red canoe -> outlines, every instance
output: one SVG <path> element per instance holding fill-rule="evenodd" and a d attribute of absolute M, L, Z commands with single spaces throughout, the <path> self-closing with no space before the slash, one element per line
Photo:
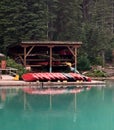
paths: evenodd
<path fill-rule="evenodd" d="M 69 81 L 69 79 L 74 79 L 72 81 L 80 80 L 85 81 L 86 81 L 90 82 L 91 80 L 91 78 L 80 74 L 72 73 L 58 73 L 60 72 L 56 73 L 58 72 L 52 73 L 47 72 L 45 73 L 27 73 L 22 75 L 22 79 L 25 81 L 32 82 L 33 81 L 37 81 L 38 80 L 42 82 L 45 81 L 58 81 L 58 80 L 62 81 L 66 80 Z"/>
<path fill-rule="evenodd" d="M 25 73 L 27 74 L 23 74 L 22 77 L 23 80 L 26 81 L 32 82 L 38 80 L 38 78 L 32 73 Z"/>
<path fill-rule="evenodd" d="M 77 80 L 84 80 L 83 76 L 79 75 L 81 74 L 73 73 L 69 73 Z"/>

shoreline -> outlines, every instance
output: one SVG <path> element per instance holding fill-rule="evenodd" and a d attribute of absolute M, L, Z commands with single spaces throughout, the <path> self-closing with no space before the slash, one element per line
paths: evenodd
<path fill-rule="evenodd" d="M 92 80 L 102 80 L 100 81 L 105 80 L 114 80 L 114 76 L 110 77 L 91 77 Z"/>
<path fill-rule="evenodd" d="M 64 87 L 62 88 L 76 86 L 76 87 L 81 86 L 106 86 L 106 82 L 104 81 L 109 80 L 113 80 L 114 78 L 114 77 L 91 77 L 92 81 L 90 82 L 85 81 L 85 82 L 80 81 L 76 82 L 69 82 L 65 81 L 61 82 L 50 82 L 52 81 L 44 82 L 38 82 L 40 81 L 32 82 L 28 82 L 21 80 L 14 80 L 14 77 L 7 75 L 2 75 L 3 78 L 0 80 L 0 88 L 2 87 L 6 88 L 4 87 L 8 88 L 6 87 L 10 88 L 15 87 L 17 88 L 22 87 L 20 88 L 25 87 L 31 87 L 46 88 L 57 88 Z"/>
<path fill-rule="evenodd" d="M 106 84 L 106 82 L 105 81 L 101 81 L 93 80 L 90 82 L 27 82 L 19 80 L 17 81 L 11 80 L 9 81 L 5 80 L 1 80 L 0 83 L 0 87 L 10 87 L 8 88 L 14 87 L 18 87 L 16 88 L 21 87 L 31 87 L 46 88 L 59 88 L 63 87 L 63 88 L 75 86 L 77 87 L 80 86 L 105 86 Z"/>

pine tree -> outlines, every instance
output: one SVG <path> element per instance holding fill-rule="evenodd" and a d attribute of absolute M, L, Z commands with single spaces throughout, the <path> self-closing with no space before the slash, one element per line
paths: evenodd
<path fill-rule="evenodd" d="M 23 40 L 43 40 L 47 39 L 47 12 L 46 5 L 45 1 L 41 0 L 38 3 L 37 0 L 32 1 L 28 0 L 25 1 L 21 0 L 10 1 L 8 0 L 1 0 L 0 5 L 0 41 L 1 47 L 3 51 L 6 50 L 7 47 L 12 44 L 13 45 Z"/>

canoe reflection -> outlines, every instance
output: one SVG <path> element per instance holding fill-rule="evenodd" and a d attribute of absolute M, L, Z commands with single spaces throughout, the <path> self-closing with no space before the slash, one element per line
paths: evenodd
<path fill-rule="evenodd" d="M 24 88 L 23 91 L 28 94 L 32 94 L 35 95 L 33 94 L 46 95 L 51 95 L 49 94 L 53 95 L 62 94 L 73 93 L 71 94 L 75 93 L 79 93 L 83 91 L 85 89 L 82 87 L 78 88 L 75 88 L 71 89 L 67 88 L 68 89 L 62 88 L 49 88 L 45 89 L 31 88 Z M 88 87 L 86 89 L 88 90 L 92 87 Z"/>

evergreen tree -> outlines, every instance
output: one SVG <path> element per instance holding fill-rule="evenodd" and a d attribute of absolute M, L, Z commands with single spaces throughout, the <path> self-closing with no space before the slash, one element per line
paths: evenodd
<path fill-rule="evenodd" d="M 83 43 L 82 47 L 80 49 L 80 53 L 87 56 L 91 62 L 98 56 L 102 54 L 103 57 L 103 51 L 111 50 L 111 47 L 114 46 L 113 34 L 114 28 L 113 30 L 114 20 L 113 16 L 114 10 L 114 2 L 111 0 L 55 0 L 25 0 L 27 1 L 21 0 L 1 0 L 0 3 L 0 45 L 1 52 L 6 52 L 8 46 L 10 45 L 14 45 L 21 42 L 23 40 L 51 40 L 74 41 L 82 41 Z"/>
<path fill-rule="evenodd" d="M 60 21 L 57 28 L 59 28 L 58 33 L 58 38 L 62 40 L 71 40 L 78 41 L 80 37 L 81 23 L 81 12 L 78 4 L 79 2 L 78 0 L 74 0 L 68 1 L 68 0 L 66 1 L 62 0 L 60 3 L 60 5 L 63 5 L 59 7 L 61 8 L 60 9 L 58 15 L 58 20 Z"/>
<path fill-rule="evenodd" d="M 46 8 L 47 6 L 45 2 L 46 1 L 40 0 L 39 1 L 38 3 L 37 0 L 25 0 L 27 1 L 19 0 L 1 0 L 0 5 L 0 41 L 1 47 L 3 51 L 6 50 L 7 47 L 12 44 L 13 45 L 23 40 L 43 40 L 47 39 L 47 10 Z"/>
<path fill-rule="evenodd" d="M 111 32 L 111 29 L 107 26 L 109 22 L 109 20 L 108 19 L 111 14 L 110 11 L 110 2 L 109 2 L 105 0 L 97 0 L 93 1 L 89 0 L 83 0 L 81 6 L 82 14 L 83 18 L 82 27 L 81 38 L 84 44 L 83 45 L 81 50 L 86 53 L 83 54 L 87 54 L 90 61 L 95 63 L 95 59 L 100 55 L 102 55 L 102 58 L 104 58 L 104 54 L 107 49 L 111 47 L 111 44 L 109 43 L 113 36 Z M 82 13 L 87 13 L 85 14 Z M 85 8 L 85 12 L 84 10 Z"/>

